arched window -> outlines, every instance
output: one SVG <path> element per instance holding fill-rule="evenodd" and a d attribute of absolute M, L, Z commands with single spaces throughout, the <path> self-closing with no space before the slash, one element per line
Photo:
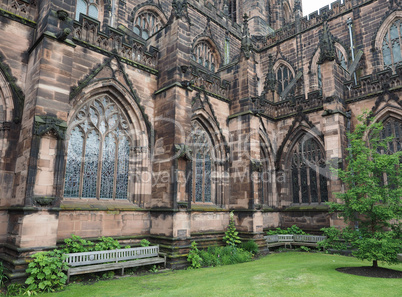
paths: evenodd
<path fill-rule="evenodd" d="M 401 43 L 401 29 L 402 23 L 400 19 L 397 19 L 389 28 L 383 39 L 382 50 L 383 61 L 385 67 L 395 69 L 396 66 L 402 62 Z"/>
<path fill-rule="evenodd" d="M 144 39 L 146 40 L 151 36 L 160 30 L 163 26 L 162 22 L 156 14 L 150 11 L 144 11 L 137 15 L 137 16 L 135 20 L 134 19 L 134 24 L 133 31 Z"/>
<path fill-rule="evenodd" d="M 238 0 L 229 0 L 228 6 L 228 10 L 230 19 L 234 22 L 237 22 L 237 5 L 236 1 Z"/>
<path fill-rule="evenodd" d="M 318 143 L 313 138 L 305 139 L 303 138 L 295 145 L 291 161 L 291 175 L 293 198 L 293 203 L 319 203 L 328 201 L 327 176 L 326 178 L 324 170 L 319 169 L 325 167 L 325 157 L 324 153 L 320 148 Z"/>
<path fill-rule="evenodd" d="M 387 153 L 392 154 L 394 153 L 402 150 L 402 121 L 398 120 L 394 118 L 391 118 L 385 122 L 383 126 L 384 127 L 381 134 L 381 138 L 384 139 L 388 137 L 393 137 L 393 140 L 388 143 Z"/>
<path fill-rule="evenodd" d="M 76 114 L 71 124 L 67 155 L 64 197 L 79 198 L 88 198 L 127 199 L 128 195 L 128 180 L 130 145 L 131 141 L 127 132 L 129 127 L 127 119 L 119 106 L 110 98 L 106 95 L 91 100 L 84 105 Z"/>
<path fill-rule="evenodd" d="M 189 178 L 189 195 L 193 202 L 206 203 L 214 202 L 214 198 L 212 194 L 212 172 L 213 166 L 212 162 L 213 158 L 213 145 L 208 133 L 206 131 L 197 121 L 193 125 L 193 130 L 191 136 L 191 171 L 192 173 Z"/>
<path fill-rule="evenodd" d="M 93 18 L 98 19 L 99 15 L 99 0 L 77 0 L 76 12 L 75 16 L 75 20 L 79 20 L 80 13 L 87 15 Z"/>
<path fill-rule="evenodd" d="M 281 64 L 277 70 L 276 72 L 277 90 L 279 96 L 281 96 L 282 93 L 290 83 L 293 79 L 293 74 L 290 69 L 286 66 L 282 64 Z M 284 100 L 287 98 L 280 98 L 280 100 Z"/>
<path fill-rule="evenodd" d="M 201 41 L 196 44 L 192 51 L 192 59 L 199 64 L 211 71 L 214 72 L 216 71 L 216 58 L 214 49 L 212 48 L 208 42 L 205 41 Z"/>

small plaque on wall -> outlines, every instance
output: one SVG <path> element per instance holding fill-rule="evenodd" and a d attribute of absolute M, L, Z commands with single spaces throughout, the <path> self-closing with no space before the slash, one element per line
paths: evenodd
<path fill-rule="evenodd" d="M 187 236 L 187 230 L 185 229 L 181 229 L 177 231 L 177 237 L 182 238 L 186 238 Z"/>

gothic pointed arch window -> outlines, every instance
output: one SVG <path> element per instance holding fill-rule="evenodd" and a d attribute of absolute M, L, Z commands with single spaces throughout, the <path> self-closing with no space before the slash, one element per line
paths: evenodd
<path fill-rule="evenodd" d="M 393 117 L 389 117 L 383 124 L 383 129 L 381 132 L 380 137 L 383 141 L 388 138 L 393 138 L 388 143 L 387 147 L 379 148 L 378 152 L 382 154 L 393 154 L 402 151 L 402 120 Z M 391 186 L 395 186 L 395 181 L 390 180 L 386 173 L 383 173 L 381 177 L 381 184 L 391 184 Z"/>
<path fill-rule="evenodd" d="M 216 52 L 214 48 L 208 41 L 204 40 L 200 40 L 200 41 L 196 43 L 192 50 L 192 60 L 194 61 L 208 70 L 214 73 L 217 69 L 218 57 Z"/>
<path fill-rule="evenodd" d="M 277 93 L 279 97 L 279 101 L 284 100 L 286 100 L 286 98 L 282 98 L 282 96 L 281 96 L 283 92 L 294 78 L 293 72 L 291 70 L 288 66 L 282 63 L 281 63 L 278 68 L 277 66 L 276 73 Z"/>
<path fill-rule="evenodd" d="M 129 167 L 131 140 L 128 133 L 129 127 L 129 121 L 117 103 L 107 95 L 102 95 L 86 102 L 75 114 L 69 128 L 69 137 L 67 155 L 64 194 L 64 198 L 86 198 L 109 199 L 127 199 L 128 195 Z"/>
<path fill-rule="evenodd" d="M 75 18 L 78 22 L 81 13 L 90 17 L 97 19 L 99 18 L 99 14 L 100 6 L 99 0 L 77 0 Z"/>
<path fill-rule="evenodd" d="M 401 47 L 402 41 L 401 36 L 402 28 L 402 24 L 401 19 L 397 19 L 389 26 L 383 39 L 382 44 L 382 55 L 383 59 L 384 67 L 389 68 L 395 69 L 402 61 L 402 51 Z"/>
<path fill-rule="evenodd" d="M 317 141 L 312 138 L 305 139 L 305 137 L 302 137 L 293 148 L 293 152 L 291 158 L 291 167 L 292 195 L 293 203 L 301 203 L 305 204 L 316 203 L 320 203 L 328 201 L 327 175 L 324 169 L 325 165 L 325 155 L 323 151 L 320 147 Z"/>
<path fill-rule="evenodd" d="M 139 13 L 136 17 L 133 24 L 133 32 L 141 37 L 146 40 L 161 29 L 164 25 L 162 21 L 158 15 L 154 12 L 150 10 L 144 10 Z"/>
<path fill-rule="evenodd" d="M 195 121 L 192 128 L 192 132 L 190 136 L 191 146 L 191 160 L 190 164 L 191 168 L 191 172 L 188 183 L 189 189 L 188 193 L 191 198 L 192 202 L 199 203 L 215 203 L 215 198 L 213 194 L 213 188 L 212 177 L 214 154 L 212 141 L 209 134 L 201 124 L 197 121 Z"/>
<path fill-rule="evenodd" d="M 383 125 L 383 129 L 381 133 L 381 139 L 385 139 L 389 137 L 390 137 L 394 138 L 388 143 L 388 147 L 386 149 L 384 148 L 380 151 L 383 153 L 393 154 L 394 153 L 402 150 L 402 121 L 392 117 L 385 121 Z"/>

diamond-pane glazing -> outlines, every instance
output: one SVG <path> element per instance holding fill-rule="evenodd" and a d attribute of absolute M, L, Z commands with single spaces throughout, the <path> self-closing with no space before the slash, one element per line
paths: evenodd
<path fill-rule="evenodd" d="M 84 160 L 85 160 L 83 176 L 83 181 L 82 198 L 93 198 L 97 197 L 96 193 L 97 185 L 98 159 L 99 161 L 99 146 L 100 142 L 98 133 L 93 129 L 89 134 L 86 141 L 85 148 L 85 155 Z"/>
<path fill-rule="evenodd" d="M 114 178 L 115 167 L 116 149 L 116 143 L 114 137 L 111 136 L 111 134 L 108 134 L 105 139 L 103 145 L 102 167 L 101 182 L 100 198 L 113 198 Z"/>
<path fill-rule="evenodd" d="M 127 119 L 124 114 L 115 102 L 105 95 L 88 101 L 77 113 L 72 125 L 75 126 L 70 137 L 70 142 L 67 159 L 66 178 L 65 197 L 101 198 L 114 199 L 126 199 L 128 195 L 128 182 L 130 139 L 125 131 L 129 128 Z M 84 158 L 81 157 L 84 144 L 83 139 L 86 139 Z M 85 137 L 81 135 L 79 131 L 85 131 Z M 78 154 L 81 154 L 79 158 L 72 157 Z M 100 181 L 96 180 L 100 175 Z M 76 135 L 80 135 L 81 139 Z"/>
<path fill-rule="evenodd" d="M 77 126 L 72 132 L 70 138 L 68 146 L 68 155 L 66 165 L 67 171 L 66 169 L 65 184 L 64 197 L 79 197 L 80 180 L 81 170 L 81 164 L 83 144 L 83 137 L 80 130 Z"/>
<path fill-rule="evenodd" d="M 124 136 L 119 142 L 118 157 L 117 177 L 116 188 L 116 199 L 126 199 L 128 190 L 128 178 L 129 160 L 130 146 L 127 137 Z"/>

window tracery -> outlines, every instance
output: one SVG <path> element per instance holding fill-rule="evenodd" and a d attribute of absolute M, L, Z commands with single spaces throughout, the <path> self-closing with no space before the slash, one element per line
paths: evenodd
<path fill-rule="evenodd" d="M 393 154 L 394 153 L 402 150 L 402 121 L 398 120 L 394 118 L 391 118 L 384 123 L 382 132 L 381 133 L 381 139 L 385 139 L 388 137 L 393 137 L 393 139 L 388 143 L 388 147 L 386 152 L 383 148 L 383 151 L 385 153 Z"/>
<path fill-rule="evenodd" d="M 79 21 L 79 17 L 81 13 L 89 16 L 93 18 L 98 19 L 99 17 L 99 0 L 77 0 L 76 12 L 75 16 L 75 20 Z"/>
<path fill-rule="evenodd" d="M 382 52 L 384 67 L 393 69 L 402 62 L 402 58 L 401 45 L 402 41 L 401 39 L 402 23 L 400 19 L 396 19 L 388 29 L 383 39 L 382 46 Z"/>
<path fill-rule="evenodd" d="M 214 49 L 210 46 L 210 44 L 205 41 L 201 41 L 196 44 L 192 51 L 192 59 L 196 62 L 209 70 L 213 72 L 215 72 L 216 68 L 216 62 L 215 53 Z"/>
<path fill-rule="evenodd" d="M 144 39 L 146 40 L 151 36 L 160 30 L 163 26 L 163 24 L 158 16 L 154 13 L 150 11 L 144 11 L 144 12 L 139 13 L 134 22 L 133 31 Z"/>
<path fill-rule="evenodd" d="M 228 10 L 230 19 L 234 22 L 237 22 L 237 5 L 236 1 L 238 0 L 229 0 L 228 5 Z"/>
<path fill-rule="evenodd" d="M 295 146 L 292 156 L 291 163 L 291 174 L 293 198 L 293 203 L 320 203 L 328 201 L 327 177 L 325 175 L 325 171 L 321 169 L 325 166 L 325 157 L 324 153 L 320 148 L 317 142 L 312 138 L 305 140 L 302 138 Z"/>
<path fill-rule="evenodd" d="M 281 96 L 282 93 L 290 83 L 293 79 L 293 74 L 291 70 L 285 65 L 281 64 L 277 70 L 276 72 L 277 90 L 279 96 Z M 285 98 L 280 98 L 280 100 L 285 100 Z"/>
<path fill-rule="evenodd" d="M 65 182 L 64 197 L 77 198 L 88 198 L 127 199 L 128 193 L 128 177 L 130 146 L 130 139 L 127 131 L 129 127 L 128 122 L 122 111 L 114 101 L 107 96 L 102 96 L 91 100 L 82 107 L 76 115 L 73 121 L 68 145 Z"/>
<path fill-rule="evenodd" d="M 213 166 L 212 162 L 213 158 L 213 146 L 210 137 L 204 128 L 196 121 L 193 125 L 193 131 L 191 135 L 191 152 L 192 156 L 191 165 L 191 170 L 192 174 L 190 174 L 188 183 L 190 187 L 189 194 L 193 202 L 208 203 L 213 202 L 212 187 L 212 174 Z"/>

